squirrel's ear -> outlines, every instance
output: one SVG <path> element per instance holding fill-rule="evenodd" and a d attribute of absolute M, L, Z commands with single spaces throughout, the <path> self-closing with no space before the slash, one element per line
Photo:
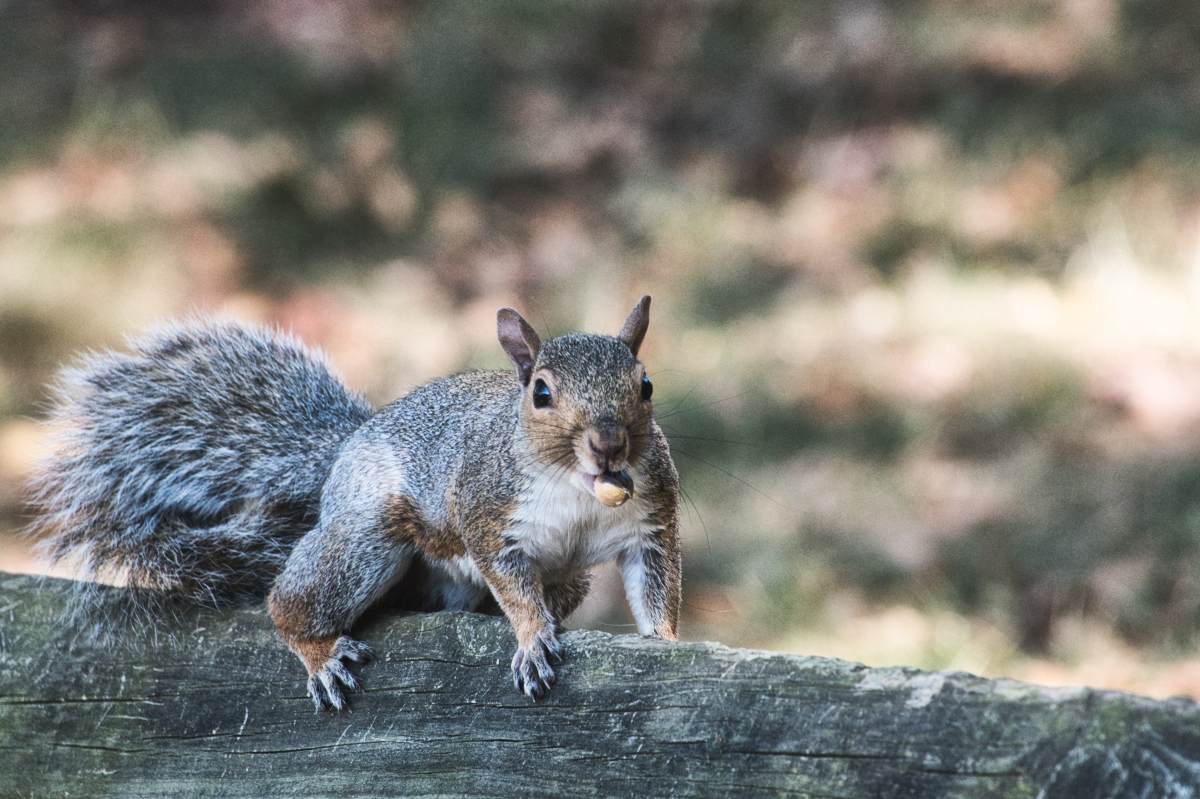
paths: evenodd
<path fill-rule="evenodd" d="M 522 385 L 528 385 L 541 344 L 540 339 L 534 329 L 512 308 L 502 308 L 497 313 L 498 337 L 502 347 L 516 366 Z"/>
<path fill-rule="evenodd" d="M 630 350 L 632 354 L 636 357 L 647 330 L 649 321 L 649 308 L 651 299 L 650 295 L 644 295 L 626 320 L 618 337 Z"/>

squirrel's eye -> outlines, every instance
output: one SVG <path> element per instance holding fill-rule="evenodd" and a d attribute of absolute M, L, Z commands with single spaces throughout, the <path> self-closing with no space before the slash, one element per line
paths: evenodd
<path fill-rule="evenodd" d="M 641 383 L 641 399 L 648 402 L 651 398 L 653 391 L 653 384 L 647 376 L 643 376 Z"/>
<path fill-rule="evenodd" d="M 549 387 L 540 377 L 535 383 L 532 394 L 534 407 L 539 408 L 543 408 L 548 407 L 551 403 L 551 392 Z"/>

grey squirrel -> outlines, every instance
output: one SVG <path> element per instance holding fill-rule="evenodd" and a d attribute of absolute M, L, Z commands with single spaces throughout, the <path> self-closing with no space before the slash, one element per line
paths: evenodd
<path fill-rule="evenodd" d="M 204 321 L 172 325 L 133 345 L 133 354 L 94 354 L 61 381 L 54 418 L 64 433 L 55 454 L 41 466 L 33 483 L 33 501 L 42 513 L 33 528 L 49 561 L 75 560 L 93 575 L 118 574 L 130 585 L 217 606 L 265 598 L 280 635 L 309 671 L 308 692 L 318 709 L 343 709 L 358 683 L 343 661 L 371 662 L 372 649 L 348 635 L 357 618 L 420 567 L 423 608 L 478 610 L 493 600 L 512 623 L 518 644 L 511 666 L 517 689 L 538 701 L 556 681 L 552 663 L 562 655 L 557 628 L 588 593 L 590 567 L 616 560 L 640 634 L 676 639 L 682 564 L 677 533 L 678 480 L 665 437 L 651 418 L 652 385 L 637 354 L 648 327 L 650 296 L 644 296 L 615 337 L 574 333 L 542 342 L 531 326 L 512 308 L 498 311 L 498 338 L 517 371 L 473 371 L 433 381 L 376 412 L 334 377 L 322 359 L 288 336 L 234 324 Z"/>

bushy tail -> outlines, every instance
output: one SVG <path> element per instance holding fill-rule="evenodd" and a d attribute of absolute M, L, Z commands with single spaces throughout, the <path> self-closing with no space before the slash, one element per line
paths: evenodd
<path fill-rule="evenodd" d="M 374 413 L 364 399 L 350 393 L 321 360 L 289 336 L 234 324 L 201 321 L 167 326 L 131 343 L 132 354 L 101 353 L 63 374 L 52 421 L 59 437 L 55 455 L 42 464 L 33 483 L 33 503 L 41 512 L 32 530 L 49 562 L 76 562 L 86 578 L 124 580 L 128 585 L 219 606 L 264 596 L 297 539 L 315 524 L 321 490 L 342 440 Z"/>

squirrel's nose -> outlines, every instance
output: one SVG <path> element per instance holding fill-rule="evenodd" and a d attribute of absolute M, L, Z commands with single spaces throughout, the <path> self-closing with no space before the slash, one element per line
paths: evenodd
<path fill-rule="evenodd" d="M 628 434 L 622 426 L 614 424 L 604 424 L 596 427 L 589 431 L 587 438 L 588 449 L 599 467 L 605 471 L 620 471 L 628 455 Z"/>

